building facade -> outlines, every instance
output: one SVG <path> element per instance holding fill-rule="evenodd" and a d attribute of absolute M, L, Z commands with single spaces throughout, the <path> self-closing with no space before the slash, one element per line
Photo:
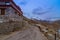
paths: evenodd
<path fill-rule="evenodd" d="M 11 32 L 16 28 L 21 28 L 22 26 L 23 16 L 22 18 L 23 14 L 19 6 L 16 5 L 13 0 L 0 0 L 0 34 L 3 34 Z"/>
<path fill-rule="evenodd" d="M 5 20 L 7 18 L 4 17 L 8 17 L 10 19 L 15 20 L 21 20 L 20 17 L 20 16 L 24 15 L 23 14 L 20 7 L 15 4 L 13 0 L 0 0 L 0 21 L 1 21 Z M 18 18 L 19 19 L 17 19 L 17 18 Z M 7 21 L 8 20 L 6 20 L 6 21 Z M 5 19 L 4 19 L 4 18 L 5 18 Z"/>
<path fill-rule="evenodd" d="M 19 13 L 18 14 L 18 15 L 22 15 L 22 12 L 20 8 L 18 8 L 20 7 L 16 5 L 13 0 L 0 0 L 0 10 L 1 10 L 0 14 L 3 15 L 5 14 L 5 10 L 8 8 L 11 8 L 15 10 L 15 12 Z"/>

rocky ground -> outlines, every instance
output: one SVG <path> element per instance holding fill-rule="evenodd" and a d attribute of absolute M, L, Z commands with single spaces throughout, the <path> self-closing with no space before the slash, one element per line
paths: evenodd
<path fill-rule="evenodd" d="M 22 21 L 21 19 L 22 19 L 21 17 L 20 20 L 19 21 L 12 20 L 14 21 L 10 20 L 7 22 L 0 23 L 0 40 L 48 40 L 40 30 L 37 26 L 34 26 L 30 24 L 29 23 L 28 21 L 30 20 L 25 18 L 24 20 L 24 16 Z M 19 19 L 19 18 L 18 18 L 18 19 Z"/>
<path fill-rule="evenodd" d="M 29 19 L 23 16 L 20 17 L 22 18 L 18 17 L 20 18 L 15 18 L 11 19 L 13 18 L 9 19 L 11 18 L 7 19 L 10 21 L 5 22 L 5 19 L 3 23 L 0 23 L 0 40 L 55 40 L 54 33 L 55 35 L 55 30 L 54 32 L 53 28 L 49 28 L 52 26 L 48 27 L 50 26 L 43 26 L 46 24 L 42 25 L 40 21 L 39 23 L 34 21 L 34 20 Z M 17 20 L 12 20 L 15 19 Z"/>

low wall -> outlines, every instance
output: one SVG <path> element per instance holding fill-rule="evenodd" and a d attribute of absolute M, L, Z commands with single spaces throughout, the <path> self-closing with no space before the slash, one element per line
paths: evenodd
<path fill-rule="evenodd" d="M 13 18 L 9 18 L 1 21 L 3 21 L 4 22 L 0 23 L 0 34 L 4 34 L 9 33 L 18 29 L 21 29 L 22 28 L 22 24 L 23 18 L 21 17 L 17 17 L 19 18 L 15 18 L 11 19 Z M 13 20 L 14 19 L 16 20 Z M 8 20 L 8 21 L 7 22 L 7 20 Z"/>
<path fill-rule="evenodd" d="M 22 22 L 7 22 L 5 23 L 0 23 L 0 34 L 5 34 L 16 30 L 20 28 L 21 30 L 22 26 Z"/>

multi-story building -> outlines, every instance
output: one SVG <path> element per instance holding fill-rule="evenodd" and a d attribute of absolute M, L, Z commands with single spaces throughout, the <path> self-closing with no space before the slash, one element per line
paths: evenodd
<path fill-rule="evenodd" d="M 21 28 L 22 27 L 23 15 L 23 14 L 19 6 L 16 5 L 13 0 L 0 0 L 0 34 L 4 34 L 10 32 L 11 32 L 16 28 Z"/>
<path fill-rule="evenodd" d="M 21 9 L 14 2 L 13 0 L 0 0 L 0 13 L 1 15 L 5 15 L 7 10 L 9 11 L 9 8 L 12 9 L 11 11 L 16 13 L 17 12 L 18 15 L 21 15 L 22 13 Z M 13 10 L 13 11 L 12 10 Z"/>
<path fill-rule="evenodd" d="M 18 20 L 13 18 L 19 18 L 16 16 L 21 16 L 23 14 L 19 6 L 16 5 L 13 0 L 0 0 L 0 19 L 1 21 L 3 16 L 5 18 L 5 16 L 8 16 L 8 19 L 10 16 L 11 19 L 16 20 Z M 6 19 L 4 19 L 4 20 L 5 20 Z"/>

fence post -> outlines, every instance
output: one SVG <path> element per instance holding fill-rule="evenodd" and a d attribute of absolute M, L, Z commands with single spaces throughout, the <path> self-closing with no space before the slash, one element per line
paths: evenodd
<path fill-rule="evenodd" d="M 55 34 L 55 40 L 56 40 L 56 32 Z"/>

